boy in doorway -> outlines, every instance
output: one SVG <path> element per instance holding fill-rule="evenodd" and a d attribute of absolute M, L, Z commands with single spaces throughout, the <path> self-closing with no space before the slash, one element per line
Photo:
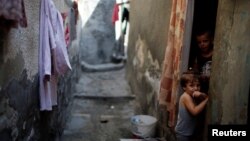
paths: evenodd
<path fill-rule="evenodd" d="M 201 75 L 201 92 L 208 93 L 209 80 L 210 76 L 211 67 L 213 50 L 213 38 L 212 34 L 210 30 L 202 30 L 199 32 L 197 32 L 196 36 L 196 40 L 198 48 L 195 56 L 194 61 L 191 62 L 191 66 L 192 70 L 199 72 Z"/>
<path fill-rule="evenodd" d="M 208 94 L 209 84 L 210 74 L 212 61 L 213 49 L 213 35 L 210 29 L 203 29 L 196 33 L 195 39 L 198 47 L 195 55 L 194 60 L 191 64 L 192 70 L 193 70 L 199 73 L 201 77 L 200 78 L 201 86 L 200 91 L 206 94 Z M 196 141 L 200 141 L 203 139 L 206 115 L 206 107 L 199 115 L 197 118 L 197 126 L 195 132 L 195 139 Z M 197 104 L 201 102 L 199 99 L 194 100 Z"/>
<path fill-rule="evenodd" d="M 192 72 L 185 72 L 181 77 L 180 84 L 184 91 L 179 100 L 179 105 L 177 123 L 175 127 L 175 129 L 177 141 L 191 141 L 193 137 L 196 126 L 197 119 L 196 118 L 203 110 L 205 107 L 208 101 L 208 96 L 205 94 L 200 92 L 200 85 L 199 78 Z M 196 105 L 195 101 L 196 97 L 202 99 L 200 103 Z"/>

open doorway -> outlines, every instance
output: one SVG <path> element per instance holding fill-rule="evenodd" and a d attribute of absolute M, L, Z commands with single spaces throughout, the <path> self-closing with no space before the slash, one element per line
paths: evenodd
<path fill-rule="evenodd" d="M 207 29 L 211 31 L 212 35 L 214 35 L 216 20 L 217 11 L 218 1 L 216 0 L 206 0 L 198 1 L 200 0 L 195 0 L 195 2 L 193 18 L 192 35 L 190 49 L 189 66 L 191 66 L 191 60 L 195 58 L 192 57 L 195 55 L 197 48 L 196 38 L 195 37 L 196 33 L 200 31 L 200 30 L 204 30 Z"/>
<path fill-rule="evenodd" d="M 202 77 L 201 82 L 201 91 L 208 94 L 209 92 L 209 79 L 211 78 L 210 73 L 212 59 L 213 45 L 214 36 L 216 23 L 216 17 L 217 13 L 218 1 L 216 0 L 195 0 L 194 5 L 193 18 L 192 33 L 190 45 L 189 59 L 188 64 L 188 68 L 193 68 L 194 70 L 200 73 Z M 204 110 L 199 116 L 198 118 L 197 125 L 195 133 L 194 138 L 195 141 L 201 141 L 205 139 L 206 137 L 205 131 L 206 122 L 205 124 L 206 118 L 206 110 Z M 196 70 L 194 68 L 194 64 L 198 65 L 197 66 Z M 208 45 L 203 45 L 206 44 Z M 205 78 L 203 77 L 206 76 Z"/>
<path fill-rule="evenodd" d="M 196 69 L 199 73 L 203 74 L 204 72 L 204 67 L 209 70 L 206 70 L 207 74 L 206 75 L 210 76 L 211 63 L 212 59 L 213 41 L 215 29 L 218 1 L 216 0 L 202 0 L 204 1 L 195 0 L 194 5 L 193 22 L 192 29 L 192 33 L 190 47 L 190 52 L 189 57 L 188 68 L 196 68 L 194 67 L 195 65 L 194 64 L 198 65 Z M 204 53 L 204 49 L 200 49 L 205 47 L 199 47 L 198 44 L 203 44 L 203 43 L 205 39 L 202 37 L 204 39 L 200 39 L 203 41 L 198 41 L 197 37 L 200 37 L 204 35 L 204 34 L 208 34 L 204 36 L 206 36 L 210 39 L 209 44 L 211 44 L 207 46 L 212 49 L 206 49 L 211 51 L 205 51 L 208 53 Z M 202 87 L 202 91 L 207 93 L 208 91 L 208 82 L 207 81 L 205 85 L 203 89 Z M 210 56 L 208 57 L 203 57 L 205 56 Z"/>

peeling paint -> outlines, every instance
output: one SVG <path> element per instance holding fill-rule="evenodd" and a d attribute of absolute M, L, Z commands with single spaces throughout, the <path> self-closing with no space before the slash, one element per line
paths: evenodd
<path fill-rule="evenodd" d="M 139 36 L 136 42 L 135 51 L 136 54 L 134 59 L 137 60 L 134 62 L 138 63 L 136 65 L 140 67 L 138 68 L 142 68 L 143 67 L 145 62 L 144 57 L 144 48 L 147 48 L 144 46 L 146 46 L 144 42 L 142 40 L 140 36 Z"/>

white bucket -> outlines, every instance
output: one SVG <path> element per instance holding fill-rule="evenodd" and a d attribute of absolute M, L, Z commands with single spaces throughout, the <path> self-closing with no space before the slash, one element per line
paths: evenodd
<path fill-rule="evenodd" d="M 144 138 L 153 137 L 155 133 L 155 128 L 157 120 L 156 118 L 148 115 L 136 115 L 131 118 L 131 129 L 133 134 L 140 137 Z"/>

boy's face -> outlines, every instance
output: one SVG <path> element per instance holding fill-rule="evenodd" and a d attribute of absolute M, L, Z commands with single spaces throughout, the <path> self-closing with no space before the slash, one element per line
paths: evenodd
<path fill-rule="evenodd" d="M 184 88 L 183 88 L 186 93 L 191 94 L 195 91 L 196 91 L 194 85 L 194 83 L 192 82 L 188 82 Z"/>
<path fill-rule="evenodd" d="M 193 83 L 195 91 L 200 91 L 200 84 L 199 80 L 195 80 Z"/>
<path fill-rule="evenodd" d="M 211 48 L 212 41 L 208 33 L 204 33 L 204 34 L 197 36 L 196 38 L 198 46 L 199 47 L 201 51 L 205 53 L 210 51 L 210 46 Z"/>

